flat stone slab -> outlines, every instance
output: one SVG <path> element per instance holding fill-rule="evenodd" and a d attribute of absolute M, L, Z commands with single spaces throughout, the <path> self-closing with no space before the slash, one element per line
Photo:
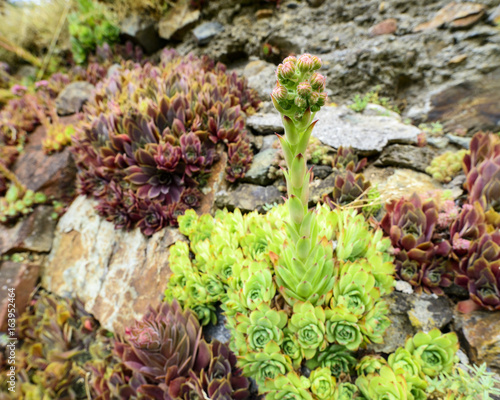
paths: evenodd
<path fill-rule="evenodd" d="M 260 212 L 264 210 L 263 206 L 282 202 L 282 193 L 274 186 L 261 186 L 246 183 L 237 185 L 235 188 L 219 191 L 216 195 L 215 203 L 220 209 L 227 208 L 230 212 L 237 208 L 244 212 L 250 212 L 256 210 Z"/>
<path fill-rule="evenodd" d="M 417 137 L 421 131 L 415 126 L 404 124 L 393 118 L 386 116 L 365 115 L 357 113 L 345 106 L 335 107 L 329 107 L 323 107 L 316 115 L 318 122 L 313 131 L 313 136 L 317 137 L 321 142 L 337 149 L 341 146 L 346 147 L 350 146 L 364 155 L 376 154 L 381 152 L 388 144 L 417 144 Z"/>
<path fill-rule="evenodd" d="M 48 290 L 64 297 L 78 297 L 85 303 L 85 309 L 96 317 L 104 328 L 123 335 L 123 329 L 145 313 L 149 305 L 156 307 L 161 301 L 171 271 L 168 264 L 169 248 L 175 241 L 185 239 L 175 228 L 165 228 L 148 239 L 137 229 L 128 232 L 114 229 L 114 225 L 98 216 L 94 208 L 95 202 L 83 196 L 79 196 L 60 220 L 57 226 L 52 250 L 48 257 L 47 263 L 42 272 L 42 285 Z"/>

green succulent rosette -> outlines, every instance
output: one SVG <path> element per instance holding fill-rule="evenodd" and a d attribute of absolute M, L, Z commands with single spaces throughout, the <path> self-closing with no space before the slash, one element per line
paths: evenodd
<path fill-rule="evenodd" d="M 405 400 L 409 399 L 408 392 L 408 386 L 403 376 L 396 374 L 389 366 L 382 366 L 378 374 L 370 374 L 366 376 L 359 376 L 356 380 L 356 385 L 364 397 L 371 400 Z"/>
<path fill-rule="evenodd" d="M 218 256 L 213 264 L 215 274 L 216 274 L 223 283 L 228 283 L 230 279 L 234 276 L 234 265 L 239 265 L 243 263 L 244 257 L 241 249 L 237 248 L 237 249 L 226 247 L 218 254 Z"/>
<path fill-rule="evenodd" d="M 268 379 L 265 383 L 265 391 L 267 391 L 266 400 L 313 400 L 313 397 L 308 389 L 310 388 L 310 382 L 306 377 L 297 375 L 295 372 L 289 372 L 288 374 L 279 376 L 272 380 Z"/>
<path fill-rule="evenodd" d="M 326 331 L 325 322 L 326 317 L 324 309 L 321 307 L 315 307 L 310 303 L 295 303 L 288 327 L 296 336 L 304 358 L 309 359 L 313 358 L 317 351 L 322 351 L 326 346 L 325 335 Z"/>
<path fill-rule="evenodd" d="M 308 368 L 313 369 L 319 366 L 322 367 L 326 367 L 330 368 L 331 374 L 337 378 L 343 374 L 349 374 L 356 363 L 356 359 L 351 351 L 350 351 L 343 346 L 334 344 L 328 347 L 323 351 L 317 354 L 315 358 L 310 360 L 306 364 Z"/>
<path fill-rule="evenodd" d="M 344 306 L 338 306 L 332 310 L 326 310 L 326 316 L 327 320 L 326 325 L 326 337 L 329 343 L 336 343 L 346 347 L 349 350 L 356 351 L 363 341 L 363 336 L 358 325 L 358 318 L 354 315 Z"/>
<path fill-rule="evenodd" d="M 191 310 L 196 314 L 198 320 L 199 320 L 200 324 L 204 326 L 210 324 L 208 323 L 217 324 L 216 306 L 209 304 L 195 304 L 197 305 L 190 306 Z"/>
<path fill-rule="evenodd" d="M 357 317 L 361 317 L 366 312 L 372 308 L 376 300 L 380 299 L 380 293 L 379 289 L 375 288 L 375 278 L 370 272 L 371 268 L 367 271 L 362 268 L 368 263 L 340 262 L 338 278 L 334 286 L 332 299 L 329 306 L 333 309 L 338 306 L 342 306 L 346 308 L 350 314 Z"/>
<path fill-rule="evenodd" d="M 239 314 L 236 318 L 237 321 L 236 330 L 240 334 L 235 337 L 239 354 L 244 354 L 248 351 L 260 351 L 266 347 L 268 343 L 275 342 L 278 346 L 282 343 L 284 335 L 283 330 L 288 321 L 288 317 L 284 311 L 277 311 L 272 309 L 266 304 L 262 304 L 259 308 L 251 312 L 249 316 Z"/>
<path fill-rule="evenodd" d="M 273 279 L 272 273 L 268 266 L 262 262 L 255 262 L 250 264 L 247 268 L 243 268 L 241 272 L 242 287 L 241 294 L 241 299 L 244 306 L 253 311 L 263 303 L 270 303 L 276 293 L 276 288 Z"/>
<path fill-rule="evenodd" d="M 362 333 L 366 342 L 381 343 L 383 342 L 383 335 L 390 324 L 390 321 L 387 316 L 388 312 L 389 312 L 387 303 L 385 301 L 381 301 L 376 303 L 372 309 L 359 321 L 359 326 Z"/>
<path fill-rule="evenodd" d="M 456 353 L 459 347 L 457 334 L 453 333 L 442 334 L 439 329 L 435 328 L 428 333 L 420 332 L 416 334 L 413 338 L 408 339 L 405 345 L 405 349 L 413 356 L 420 366 L 423 373 L 429 377 L 433 378 L 442 373 L 450 373 L 458 359 Z"/>
<path fill-rule="evenodd" d="M 365 375 L 379 373 L 380 369 L 384 366 L 388 365 L 387 361 L 382 357 L 378 355 L 369 355 L 362 357 L 359 361 L 356 366 L 356 371 L 358 375 L 367 376 Z"/>
<path fill-rule="evenodd" d="M 244 376 L 250 376 L 254 378 L 258 385 L 264 385 L 266 381 L 275 380 L 281 376 L 286 374 L 293 369 L 289 358 L 281 353 L 279 345 L 274 342 L 269 342 L 262 351 L 256 352 L 250 352 L 242 356 L 238 356 L 239 365 L 243 370 Z"/>
<path fill-rule="evenodd" d="M 310 389 L 312 393 L 314 399 L 319 400 L 328 400 L 332 398 L 334 394 L 336 385 L 336 379 L 332 376 L 329 368 L 325 367 L 323 368 L 318 368 L 312 371 L 309 377 L 310 385 L 311 385 Z"/>
<path fill-rule="evenodd" d="M 303 358 L 301 347 L 295 334 L 291 332 L 289 328 L 284 328 L 284 336 L 283 341 L 281 345 L 282 352 L 292 360 L 293 366 L 295 369 L 299 368 Z"/>
<path fill-rule="evenodd" d="M 409 351 L 403 348 L 398 348 L 393 354 L 389 355 L 388 362 L 389 366 L 397 373 L 401 373 L 405 378 L 406 382 L 412 384 L 412 388 L 425 390 L 427 386 L 427 382 L 423 378 L 424 376 L 422 372 L 420 364 L 416 360 Z"/>
<path fill-rule="evenodd" d="M 353 384 L 348 382 L 343 382 L 345 383 L 340 383 L 336 388 L 333 398 L 333 400 L 351 400 L 356 398 L 360 398 L 357 396 L 358 392 L 358 388 Z"/>

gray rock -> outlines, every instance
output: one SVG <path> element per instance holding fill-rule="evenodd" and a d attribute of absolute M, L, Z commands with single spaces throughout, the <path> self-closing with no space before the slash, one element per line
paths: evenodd
<path fill-rule="evenodd" d="M 337 149 L 341 146 L 347 147 L 351 146 L 362 154 L 367 155 L 379 153 L 388 145 L 393 143 L 416 144 L 418 135 L 420 131 L 417 127 L 410 125 L 406 125 L 390 117 L 380 116 L 368 116 L 357 113 L 344 106 L 339 107 L 325 107 L 317 113 L 316 118 L 319 120 L 313 131 L 313 136 L 317 137 L 321 142 Z"/>
<path fill-rule="evenodd" d="M 443 188 L 451 191 L 453 196 L 455 199 L 459 197 L 464 193 L 463 184 L 464 184 L 466 180 L 466 176 L 464 174 L 460 174 L 454 178 L 450 182 L 443 185 Z"/>
<path fill-rule="evenodd" d="M 261 186 L 244 183 L 242 184 L 238 184 L 234 189 L 222 190 L 216 193 L 215 203 L 220 209 L 227 208 L 230 212 L 237 208 L 244 212 L 250 212 L 256 210 L 260 212 L 264 211 L 263 206 L 275 203 L 282 203 L 282 193 L 274 186 Z"/>
<path fill-rule="evenodd" d="M 276 65 L 260 60 L 248 62 L 243 71 L 243 75 L 248 81 L 249 87 L 255 89 L 258 93 L 262 100 L 269 100 L 276 81 L 275 71 Z M 280 116 L 276 111 L 276 115 Z"/>
<path fill-rule="evenodd" d="M 381 105 L 378 104 L 368 103 L 366 107 L 363 111 L 362 114 L 368 116 L 385 116 L 390 117 L 396 120 L 401 122 L 402 120 L 401 116 L 397 113 L 386 108 Z"/>
<path fill-rule="evenodd" d="M 216 340 L 220 341 L 222 343 L 229 344 L 231 337 L 231 333 L 229 329 L 225 326 L 226 322 L 226 318 L 219 305 L 216 309 L 217 322 L 215 325 L 211 323 L 203 327 L 204 338 L 209 342 Z"/>
<path fill-rule="evenodd" d="M 387 166 L 406 168 L 412 169 L 421 172 L 425 172 L 425 170 L 430 164 L 432 160 L 436 155 L 436 152 L 429 147 L 418 147 L 406 145 L 393 145 L 385 148 L 379 158 L 374 164 L 376 167 L 389 167 Z"/>
<path fill-rule="evenodd" d="M 277 111 L 273 113 L 259 113 L 249 116 L 246 121 L 246 125 L 251 128 L 256 134 L 267 135 L 275 133 L 283 133 L 284 131 L 280 115 Z"/>
<path fill-rule="evenodd" d="M 123 20 L 120 26 L 121 33 L 130 38 L 144 48 L 145 51 L 150 54 L 162 48 L 163 46 L 163 42 L 158 34 L 158 23 L 153 19 L 143 15 L 133 14 Z"/>
<path fill-rule="evenodd" d="M 35 208 L 32 214 L 20 221 L 12 227 L 0 226 L 0 255 L 12 251 L 17 251 L 48 252 L 51 250 L 56 222 L 51 216 L 54 208 L 42 205 Z"/>
<path fill-rule="evenodd" d="M 271 135 L 263 136 L 263 139 L 262 150 L 267 150 L 265 149 L 273 148 L 274 143 L 278 140 L 276 135 L 272 134 L 274 135 Z"/>
<path fill-rule="evenodd" d="M 498 6 L 490 11 L 488 17 L 488 21 L 491 23 L 496 24 L 500 23 L 500 5 L 498 5 Z"/>
<path fill-rule="evenodd" d="M 329 176 L 322 180 L 313 180 L 310 184 L 310 191 L 309 206 L 313 206 L 321 200 L 323 196 L 331 193 L 333 189 L 335 180 L 336 173 L 329 174 Z"/>
<path fill-rule="evenodd" d="M 426 333 L 434 328 L 441 329 L 453 320 L 453 306 L 450 300 L 445 296 L 430 295 L 426 294 L 422 294 L 420 295 L 410 295 L 407 299 L 410 305 L 408 313 L 409 318 L 412 325 L 416 330 L 422 330 Z"/>
<path fill-rule="evenodd" d="M 267 185 L 273 182 L 268 176 L 268 172 L 273 160 L 278 150 L 271 148 L 260 152 L 254 156 L 253 161 L 250 168 L 245 175 L 243 182 L 251 183 L 259 185 Z"/>
<path fill-rule="evenodd" d="M 450 142 L 461 147 L 465 149 L 469 149 L 470 143 L 472 138 L 470 137 L 465 137 L 457 136 L 450 133 L 446 134 L 446 138 L 448 138 Z"/>
<path fill-rule="evenodd" d="M 208 43 L 218 34 L 224 31 L 224 26 L 218 22 L 206 22 L 193 29 L 193 33 L 199 45 L 204 45 Z"/>
<path fill-rule="evenodd" d="M 178 39 L 182 38 L 182 34 L 194 23 L 200 18 L 200 10 L 194 10 L 190 8 L 188 1 L 183 0 L 170 7 L 166 14 L 162 18 L 159 22 L 158 27 L 159 36 L 164 39 Z"/>
<path fill-rule="evenodd" d="M 94 89 L 93 85 L 84 81 L 76 81 L 78 82 L 73 82 L 68 85 L 61 91 L 56 99 L 56 108 L 58 115 L 62 116 L 74 114 L 81 111 L 84 104 L 90 97 Z"/>
<path fill-rule="evenodd" d="M 333 169 L 331 166 L 325 165 L 312 165 L 312 171 L 315 179 L 325 179 L 332 173 Z"/>
<path fill-rule="evenodd" d="M 263 137 L 259 135 L 260 136 L 253 135 L 251 132 L 247 131 L 247 137 L 255 153 L 261 150 L 263 146 Z"/>
<path fill-rule="evenodd" d="M 426 138 L 427 143 L 432 146 L 439 149 L 443 149 L 447 147 L 450 141 L 445 137 L 442 136 L 434 137 L 431 136 Z"/>

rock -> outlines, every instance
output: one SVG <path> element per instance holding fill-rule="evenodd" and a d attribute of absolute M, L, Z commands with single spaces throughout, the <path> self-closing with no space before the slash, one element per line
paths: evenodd
<path fill-rule="evenodd" d="M 464 191 L 463 186 L 466 180 L 466 176 L 462 173 L 451 180 L 449 183 L 444 184 L 444 186 L 443 186 L 445 190 L 449 190 L 451 191 L 454 198 L 455 199 L 456 199 L 462 195 Z"/>
<path fill-rule="evenodd" d="M 263 136 L 262 150 L 265 150 L 271 148 L 275 148 L 274 145 L 277 141 L 278 140 L 276 135 L 272 134 L 274 135 L 271 135 Z"/>
<path fill-rule="evenodd" d="M 474 133 L 480 130 L 486 131 L 490 130 L 495 132 L 500 130 L 500 109 L 497 107 L 500 102 L 500 67 L 498 69 L 478 80 L 466 80 L 456 83 L 445 85 L 430 94 L 429 105 L 427 116 L 427 121 L 443 121 L 445 131 L 452 132 L 460 129 L 465 131 Z"/>
<path fill-rule="evenodd" d="M 483 16 L 485 12 L 485 8 L 483 5 L 469 2 L 465 2 L 461 3 L 451 2 L 437 12 L 433 19 L 430 21 L 416 26 L 413 31 L 418 32 L 438 28 L 444 25 L 448 25 L 455 28 L 466 28 L 471 26 L 480 20 Z"/>
<path fill-rule="evenodd" d="M 54 208 L 42 205 L 36 207 L 32 214 L 21 220 L 15 225 L 11 227 L 0 226 L 0 254 L 4 254 L 13 251 L 49 252 L 52 246 L 52 244 L 56 222 L 51 216 Z"/>
<path fill-rule="evenodd" d="M 218 22 L 206 22 L 193 29 L 193 33 L 197 41 L 198 45 L 204 45 L 210 42 L 210 40 L 220 33 L 224 31 L 224 26 Z"/>
<path fill-rule="evenodd" d="M 248 86 L 256 90 L 261 98 L 261 99 L 266 100 L 270 99 L 270 95 L 274 87 L 276 80 L 275 72 L 276 66 L 273 64 L 260 60 L 248 62 L 243 71 L 243 75 L 248 81 Z"/>
<path fill-rule="evenodd" d="M 257 134 L 266 135 L 276 133 L 283 133 L 284 130 L 280 115 L 277 111 L 273 113 L 259 113 L 249 116 L 246 121 L 246 125 L 251 128 Z"/>
<path fill-rule="evenodd" d="M 443 149 L 447 147 L 448 146 L 450 141 L 445 137 L 441 136 L 433 137 L 431 136 L 426 138 L 427 144 L 439 149 Z"/>
<path fill-rule="evenodd" d="M 218 161 L 212 166 L 210 175 L 208 179 L 207 183 L 201 190 L 204 195 L 197 210 L 196 210 L 199 215 L 208 214 L 213 214 L 215 211 L 215 198 L 216 194 L 225 183 L 224 176 L 225 178 L 225 170 L 227 163 L 227 152 L 222 152 Z"/>
<path fill-rule="evenodd" d="M 450 142 L 460 147 L 465 149 L 469 149 L 470 143 L 472 139 L 471 137 L 465 137 L 457 136 L 450 133 L 446 134 L 446 138 L 448 138 Z"/>
<path fill-rule="evenodd" d="M 216 310 L 217 322 L 215 325 L 211 323 L 203 327 L 203 336 L 208 342 L 212 342 L 213 340 L 217 340 L 222 343 L 229 344 L 231 337 L 231 332 L 226 326 L 226 318 L 220 306 L 217 306 Z"/>
<path fill-rule="evenodd" d="M 325 179 L 332 173 L 333 169 L 331 166 L 327 165 L 312 165 L 312 170 L 314 178 L 317 179 Z M 310 169 L 311 165 L 308 166 Z"/>
<path fill-rule="evenodd" d="M 278 149 L 271 148 L 257 153 L 254 157 L 250 169 L 246 172 L 245 176 L 242 181 L 244 182 L 251 183 L 264 186 L 273 182 L 268 176 L 269 169 L 275 156 L 278 151 Z"/>
<path fill-rule="evenodd" d="M 391 353 L 395 351 L 399 347 L 404 347 L 407 338 L 414 335 L 415 331 L 410 322 L 408 315 L 411 307 L 407 300 L 409 295 L 397 292 L 394 292 L 385 297 L 389 307 L 388 319 L 389 318 L 391 322 L 383 337 L 383 343 L 375 344 L 375 343 L 368 345 L 368 349 L 376 352 Z"/>
<path fill-rule="evenodd" d="M 337 149 L 341 146 L 346 147 L 351 146 L 356 150 L 362 154 L 367 155 L 379 153 L 388 145 L 393 143 L 416 144 L 418 135 L 420 131 L 417 127 L 410 125 L 406 125 L 392 118 L 385 116 L 368 116 L 357 113 L 345 106 L 339 107 L 324 107 L 317 113 L 316 118 L 319 120 L 313 131 L 313 136 L 317 137 L 321 142 Z"/>
<path fill-rule="evenodd" d="M 370 27 L 369 35 L 373 37 L 374 36 L 384 35 L 391 34 L 395 33 L 397 29 L 397 20 L 393 18 L 389 18 L 375 25 L 371 28 Z"/>
<path fill-rule="evenodd" d="M 326 1 L 324 0 L 307 0 L 307 2 L 311 7 L 315 7 L 315 8 L 320 6 Z"/>
<path fill-rule="evenodd" d="M 331 193 L 333 189 L 336 175 L 337 174 L 333 173 L 329 175 L 329 176 L 322 180 L 314 180 L 310 183 L 309 206 L 311 207 L 322 200 L 323 196 Z"/>
<path fill-rule="evenodd" d="M 412 294 L 413 292 L 413 290 L 412 285 L 408 282 L 401 280 L 397 280 L 396 282 L 395 289 L 396 291 L 408 294 Z"/>
<path fill-rule="evenodd" d="M 33 133 L 29 135 L 29 141 L 25 146 L 24 150 L 13 166 L 12 170 L 23 184 L 29 189 L 42 192 L 49 196 L 53 196 L 57 199 L 67 199 L 72 197 L 75 186 L 76 167 L 69 148 L 65 148 L 62 152 L 46 155 L 43 150 L 42 142 L 45 138 L 45 127 L 39 126 Z M 61 118 L 63 123 L 70 123 L 74 117 Z"/>
<path fill-rule="evenodd" d="M 89 99 L 94 89 L 94 85 L 84 81 L 77 81 L 69 84 L 61 91 L 56 99 L 56 110 L 59 116 L 64 116 L 74 114 L 81 111 L 83 106 Z"/>
<path fill-rule="evenodd" d="M 80 297 L 85 304 L 85 309 L 96 317 L 103 327 L 122 335 L 124 327 L 141 318 L 150 304 L 154 308 L 160 303 L 170 271 L 168 263 L 169 247 L 175 242 L 184 238 L 175 228 L 165 228 L 148 239 L 137 229 L 128 232 L 115 229 L 113 224 L 99 217 L 94 207 L 97 203 L 80 195 L 61 218 L 57 226 L 52 250 L 42 273 L 42 285 L 48 290 L 61 296 Z"/>
<path fill-rule="evenodd" d="M 466 348 L 469 357 L 472 362 L 478 365 L 484 362 L 498 374 L 500 371 L 500 327 L 499 320 L 500 316 L 499 312 L 479 311 L 474 311 L 468 314 L 462 314 L 455 310 L 455 329 L 461 333 L 466 342 Z"/>
<path fill-rule="evenodd" d="M 273 10 L 271 9 L 261 9 L 256 11 L 255 15 L 257 19 L 271 18 L 273 15 Z"/>
<path fill-rule="evenodd" d="M 38 264 L 21 264 L 8 261 L 5 261 L 0 264 L 0 332 L 6 332 L 8 327 L 7 324 L 9 297 L 9 293 L 8 289 L 15 289 L 15 313 L 18 317 L 28 305 L 29 299 L 37 284 L 40 268 Z"/>
<path fill-rule="evenodd" d="M 442 296 L 423 294 L 418 295 L 414 294 L 407 297 L 410 307 L 408 313 L 409 319 L 412 325 L 417 331 L 421 330 L 427 332 L 434 328 L 442 329 L 446 325 L 452 321 L 453 315 L 452 303 L 446 296 Z"/>
<path fill-rule="evenodd" d="M 122 21 L 120 25 L 121 33 L 126 37 L 131 39 L 142 47 L 149 54 L 156 52 L 163 47 L 163 43 L 158 34 L 158 23 L 153 19 L 143 15 L 131 14 Z"/>
<path fill-rule="evenodd" d="M 171 7 L 159 22 L 158 28 L 159 36 L 164 39 L 180 38 L 181 33 L 198 20 L 200 16 L 200 10 L 192 10 L 189 5 L 189 1 L 184 0 Z"/>
<path fill-rule="evenodd" d="M 237 208 L 244 212 L 250 212 L 255 210 L 262 212 L 266 204 L 281 203 L 283 201 L 281 192 L 274 186 L 261 186 L 244 183 L 242 184 L 238 184 L 234 189 L 222 190 L 217 193 L 215 203 L 219 209 L 227 208 L 230 212 Z"/>
<path fill-rule="evenodd" d="M 370 165 L 363 173 L 366 179 L 372 183 L 372 186 L 376 186 L 381 196 L 381 201 L 384 203 L 393 200 L 397 200 L 404 196 L 409 197 L 414 192 L 421 194 L 438 190 L 442 190 L 443 186 L 438 182 L 432 179 L 429 175 L 408 169 L 403 169 L 385 168 L 381 169 Z"/>
<path fill-rule="evenodd" d="M 389 166 L 396 167 L 407 168 L 422 172 L 429 166 L 432 160 L 437 154 L 436 152 L 429 147 L 418 147 L 406 145 L 393 145 L 385 148 L 380 156 L 374 165 L 378 167 L 385 167 Z"/>
<path fill-rule="evenodd" d="M 115 64 L 112 64 L 108 69 L 106 76 L 106 78 L 110 78 L 112 76 L 121 72 L 122 68 L 123 67 L 119 64 Z"/>
<path fill-rule="evenodd" d="M 253 134 L 249 131 L 247 131 L 247 138 L 248 138 L 254 152 L 254 153 L 258 152 L 262 149 L 263 143 L 263 137 L 261 136 L 257 136 Z"/>
<path fill-rule="evenodd" d="M 491 11 L 488 16 L 488 21 L 491 23 L 498 25 L 500 25 L 500 5 L 497 6 L 497 7 L 492 10 Z"/>
<path fill-rule="evenodd" d="M 448 64 L 459 64 L 466 60 L 468 56 L 466 55 L 468 54 L 461 54 L 456 56 L 455 56 L 449 60 Z"/>
<path fill-rule="evenodd" d="M 368 103 L 366 107 L 363 111 L 362 114 L 368 116 L 387 116 L 399 121 L 403 121 L 402 120 L 401 116 L 397 113 L 386 108 L 381 105 L 370 103 Z"/>

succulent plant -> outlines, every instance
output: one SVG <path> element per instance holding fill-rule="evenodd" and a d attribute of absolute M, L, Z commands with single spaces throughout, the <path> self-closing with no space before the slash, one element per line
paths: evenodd
<path fill-rule="evenodd" d="M 317 366 L 330 368 L 332 376 L 339 377 L 344 374 L 349 374 L 355 365 L 356 364 L 356 360 L 352 352 L 341 345 L 334 344 L 329 346 L 323 351 L 317 354 L 316 357 L 308 362 L 307 366 L 312 369 L 316 368 Z"/>
<path fill-rule="evenodd" d="M 363 170 L 367 163 L 366 157 L 360 160 L 358 156 L 352 147 L 346 147 L 340 146 L 337 150 L 335 157 L 333 159 L 332 166 L 339 171 L 346 170 L 350 171 L 356 174 L 360 173 Z"/>
<path fill-rule="evenodd" d="M 110 12 L 104 4 L 95 2 L 91 0 L 77 0 L 78 11 L 70 14 L 68 17 L 71 48 L 75 62 L 79 64 L 85 62 L 89 53 L 95 50 L 96 46 L 106 43 L 112 43 L 118 40 L 120 29 L 111 21 Z"/>
<path fill-rule="evenodd" d="M 266 381 L 265 387 L 268 392 L 266 399 L 271 400 L 291 399 L 296 400 L 310 400 L 314 399 L 309 390 L 311 383 L 306 377 L 300 376 L 293 372 L 291 372 L 284 376 L 280 376 L 275 379 Z"/>
<path fill-rule="evenodd" d="M 323 201 L 327 202 L 332 208 L 332 209 L 341 206 L 349 205 L 360 207 L 366 203 L 368 199 L 368 191 L 371 187 L 371 183 L 365 180 L 364 174 L 358 174 L 356 175 L 351 171 L 347 169 L 335 175 L 333 190 L 329 195 L 324 195 Z"/>
<path fill-rule="evenodd" d="M 416 389 L 425 390 L 427 386 L 427 382 L 424 378 L 421 365 L 413 355 L 406 349 L 402 348 L 398 348 L 395 352 L 389 355 L 388 364 L 396 373 L 401 373 L 404 377 L 407 383 L 411 384 L 411 389 Z"/>
<path fill-rule="evenodd" d="M 314 398 L 318 400 L 323 400 L 332 398 L 335 391 L 336 383 L 336 379 L 332 376 L 329 368 L 317 368 L 310 373 L 309 379 L 311 386 L 310 388 Z"/>
<path fill-rule="evenodd" d="M 360 396 L 358 396 L 359 392 L 357 388 L 354 384 L 348 382 L 344 382 L 337 385 L 333 398 L 335 400 L 349 400 L 353 399 L 360 398 Z"/>
<path fill-rule="evenodd" d="M 356 385 L 365 398 L 374 400 L 383 399 L 405 400 L 409 398 L 408 393 L 409 392 L 407 383 L 402 375 L 397 374 L 388 366 L 382 366 L 379 372 L 374 374 L 369 374 L 366 376 L 361 376 L 356 379 Z"/>
<path fill-rule="evenodd" d="M 293 313 L 288 326 L 291 332 L 295 333 L 297 338 L 298 343 L 303 353 L 303 357 L 306 359 L 310 359 L 314 357 L 317 352 L 324 350 L 327 344 L 325 337 L 326 330 L 325 325 L 326 316 L 323 308 L 318 306 L 316 307 L 309 303 L 296 302 L 293 307 Z"/>
<path fill-rule="evenodd" d="M 455 283 L 468 289 L 471 299 L 482 307 L 491 311 L 500 309 L 500 231 L 497 230 L 491 234 L 485 233 L 478 239 L 470 243 L 466 255 L 461 258 L 456 273 Z"/>
<path fill-rule="evenodd" d="M 225 145 L 228 149 L 227 180 L 233 181 L 243 176 L 249 167 L 252 157 L 244 129 L 244 113 L 252 113 L 259 104 L 256 93 L 248 89 L 245 83 L 233 74 L 227 74 L 222 64 L 214 65 L 208 58 L 180 57 L 173 51 L 164 51 L 160 66 L 125 63 L 122 68 L 97 86 L 94 96 L 87 105 L 87 123 L 76 136 L 73 149 L 79 169 L 79 192 L 97 197 L 101 214 L 113 221 L 118 213 L 117 227 L 140 227 L 147 236 L 170 224 L 177 224 L 176 220 L 187 208 L 199 205 L 201 194 L 198 188 L 206 183 L 212 166 Z M 114 196 L 115 188 L 110 188 L 112 182 L 129 197 L 133 192 L 133 207 L 124 198 Z"/>
<path fill-rule="evenodd" d="M 479 131 L 472 138 L 470 145 L 470 154 L 465 154 L 463 161 L 464 174 L 468 175 L 474 167 L 478 166 L 486 160 L 495 158 L 496 156 L 500 154 L 500 139 L 498 136 L 491 133 Z"/>
<path fill-rule="evenodd" d="M 499 153 L 495 158 L 487 159 L 480 163 L 477 167 L 473 167 L 467 176 L 466 182 L 464 185 L 469 192 L 468 201 L 472 204 L 477 201 L 479 201 L 485 210 L 493 209 L 495 212 L 500 213 L 500 150 Z"/>
<path fill-rule="evenodd" d="M 455 152 L 449 151 L 435 157 L 431 162 L 430 166 L 426 168 L 426 173 L 430 175 L 435 179 L 441 182 L 450 182 L 453 178 L 459 174 L 462 169 L 462 164 L 464 157 L 469 152 L 466 150 L 462 150 Z"/>
<path fill-rule="evenodd" d="M 358 376 L 365 376 L 371 374 L 379 373 L 379 372 L 383 365 L 388 365 L 387 361 L 379 355 L 366 355 L 359 360 L 356 366 L 356 369 Z"/>
<path fill-rule="evenodd" d="M 40 398 L 53 399 L 60 398 L 87 399 L 85 388 L 86 363 L 98 356 L 93 349 L 94 343 L 99 340 L 98 335 L 99 323 L 84 310 L 82 301 L 63 299 L 44 292 L 38 292 L 32 300 L 30 308 L 20 316 L 17 322 L 17 338 L 23 343 L 16 352 L 16 371 L 17 375 L 16 398 Z"/>
<path fill-rule="evenodd" d="M 423 373 L 427 376 L 433 378 L 442 373 L 450 373 L 457 360 L 456 353 L 459 347 L 457 334 L 453 333 L 442 334 L 436 327 L 428 333 L 420 332 L 406 341 L 405 348 L 412 356 L 420 366 Z"/>
<path fill-rule="evenodd" d="M 486 216 L 482 207 L 479 202 L 476 202 L 472 205 L 468 204 L 464 204 L 460 213 L 449 228 L 449 233 L 453 254 L 457 260 L 466 255 L 472 241 L 479 239 L 487 230 Z"/>

